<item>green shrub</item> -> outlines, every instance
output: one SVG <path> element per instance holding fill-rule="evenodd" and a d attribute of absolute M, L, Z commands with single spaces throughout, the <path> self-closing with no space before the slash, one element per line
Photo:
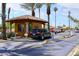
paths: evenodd
<path fill-rule="evenodd" d="M 6 32 L 7 38 L 15 37 L 15 33 L 13 32 L 8 32 L 7 34 Z"/>
<path fill-rule="evenodd" d="M 2 32 L 0 32 L 0 39 L 2 39 Z"/>

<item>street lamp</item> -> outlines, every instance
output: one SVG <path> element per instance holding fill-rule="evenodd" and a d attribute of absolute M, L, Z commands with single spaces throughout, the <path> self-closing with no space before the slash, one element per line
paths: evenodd
<path fill-rule="evenodd" d="M 57 7 L 54 8 L 55 16 L 55 35 L 56 33 L 56 13 L 58 9 L 57 8 Z"/>
<path fill-rule="evenodd" d="M 69 11 L 68 11 L 69 23 L 69 34 L 71 37 L 71 30 L 70 25 L 71 27 L 70 22 L 70 16 L 71 12 Z"/>

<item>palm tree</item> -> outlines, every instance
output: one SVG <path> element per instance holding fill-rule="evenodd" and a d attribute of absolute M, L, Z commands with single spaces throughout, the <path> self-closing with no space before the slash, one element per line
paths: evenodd
<path fill-rule="evenodd" d="M 8 11 L 8 18 L 9 20 L 11 8 L 9 8 Z M 12 26 L 10 22 L 9 23 L 10 27 L 9 25 L 10 31 L 11 33 L 11 30 Z"/>
<path fill-rule="evenodd" d="M 8 19 L 9 19 L 11 8 L 9 8 L 8 11 Z"/>
<path fill-rule="evenodd" d="M 32 3 L 32 16 L 35 16 L 34 5 L 36 4 Z"/>
<path fill-rule="evenodd" d="M 58 9 L 57 8 L 57 7 L 54 8 L 55 16 L 55 31 L 56 29 L 56 13 Z M 56 35 L 56 32 L 55 33 Z"/>
<path fill-rule="evenodd" d="M 48 21 L 48 30 L 50 33 L 50 12 L 51 14 L 50 9 L 50 3 L 47 3 L 47 9 Z"/>
<path fill-rule="evenodd" d="M 77 28 L 75 29 L 79 28 L 79 20 L 71 16 L 70 17 L 68 16 L 69 17 L 71 21 L 75 22 L 77 25 L 75 28 Z"/>
<path fill-rule="evenodd" d="M 35 3 L 23 3 L 25 4 L 21 4 L 21 7 L 28 10 L 31 10 L 32 14 L 31 12 L 32 16 L 35 16 L 35 10 L 34 12 L 35 7 Z"/>
<path fill-rule="evenodd" d="M 71 16 L 69 17 L 70 19 L 71 20 L 76 23 L 79 23 L 79 20 Z"/>
<path fill-rule="evenodd" d="M 39 19 L 40 17 L 40 8 L 44 5 L 41 3 L 36 3 L 35 7 L 36 5 L 36 9 L 37 7 L 39 11 Z"/>
<path fill-rule="evenodd" d="M 73 34 L 71 30 L 72 29 L 71 26 L 71 20 L 77 23 L 79 23 L 79 21 L 75 19 L 71 16 L 70 17 L 71 12 L 69 10 L 68 14 L 69 22 L 69 36 L 71 37 Z"/>
<path fill-rule="evenodd" d="M 21 4 L 21 7 L 28 10 L 31 10 L 32 13 L 30 14 L 35 17 L 35 10 L 34 12 L 35 8 L 35 3 L 23 3 L 25 4 Z M 32 24 L 33 23 L 29 22 L 28 27 L 28 32 L 32 31 Z"/>
<path fill-rule="evenodd" d="M 6 35 L 6 28 L 5 24 L 6 14 L 5 16 L 6 10 L 6 3 L 2 3 L 2 20 L 3 32 L 2 31 L 3 35 L 3 39 L 6 40 L 7 40 Z"/>

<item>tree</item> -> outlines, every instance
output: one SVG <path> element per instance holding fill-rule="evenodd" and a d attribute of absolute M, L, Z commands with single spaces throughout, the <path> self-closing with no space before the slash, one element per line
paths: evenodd
<path fill-rule="evenodd" d="M 79 23 L 79 20 L 71 16 L 70 17 L 68 16 L 70 19 L 71 20 L 76 23 Z"/>
<path fill-rule="evenodd" d="M 65 23 L 64 25 L 63 23 L 63 27 L 66 27 Z"/>
<path fill-rule="evenodd" d="M 55 16 L 55 31 L 56 29 L 56 13 L 58 9 L 57 8 L 57 7 L 54 8 Z M 56 35 L 56 32 L 55 33 Z"/>
<path fill-rule="evenodd" d="M 8 18 L 9 20 L 11 8 L 9 8 L 8 11 Z M 10 29 L 10 33 L 11 31 L 12 26 L 10 22 L 8 23 L 10 24 L 6 23 L 10 26 L 8 28 Z"/>
<path fill-rule="evenodd" d="M 41 3 L 36 3 L 35 7 L 36 5 L 36 9 L 37 7 L 39 11 L 39 19 L 40 17 L 40 8 L 44 5 Z"/>
<path fill-rule="evenodd" d="M 76 23 L 76 25 L 75 29 L 79 29 L 79 20 L 71 16 L 70 17 L 68 16 L 70 19 L 72 21 Z"/>
<path fill-rule="evenodd" d="M 34 12 L 35 8 L 35 3 L 23 3 L 25 4 L 21 4 L 21 7 L 28 10 L 31 10 L 32 13 L 30 14 L 35 17 L 35 10 Z M 28 25 L 28 31 L 30 32 L 32 30 L 32 26 L 31 21 Z"/>
<path fill-rule="evenodd" d="M 8 11 L 8 19 L 9 19 L 11 8 L 9 8 Z"/>
<path fill-rule="evenodd" d="M 6 35 L 6 28 L 5 24 L 6 14 L 5 16 L 6 12 L 6 3 L 2 3 L 2 22 L 3 32 L 2 30 L 3 35 L 3 39 L 6 40 L 7 40 Z"/>
<path fill-rule="evenodd" d="M 47 9 L 48 21 L 48 29 L 50 33 L 50 12 L 51 14 L 50 7 L 50 3 L 47 3 Z"/>
<path fill-rule="evenodd" d="M 25 4 L 21 4 L 21 7 L 28 10 L 31 10 L 32 14 L 32 16 L 35 16 L 35 10 L 34 12 L 35 7 L 35 3 L 23 3 Z"/>

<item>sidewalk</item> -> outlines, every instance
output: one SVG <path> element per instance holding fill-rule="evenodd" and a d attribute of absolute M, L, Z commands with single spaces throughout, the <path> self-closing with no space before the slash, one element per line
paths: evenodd
<path fill-rule="evenodd" d="M 77 56 L 78 55 L 79 57 L 79 43 L 78 45 L 74 47 L 68 55 L 69 56 Z"/>

